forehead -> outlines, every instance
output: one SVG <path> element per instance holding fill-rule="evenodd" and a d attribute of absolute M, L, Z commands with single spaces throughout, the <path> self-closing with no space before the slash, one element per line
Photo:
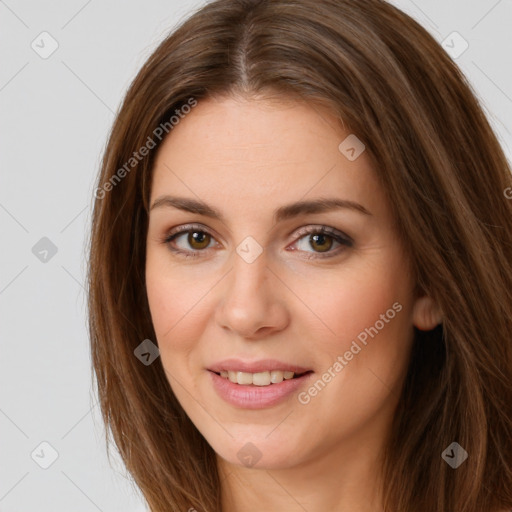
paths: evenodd
<path fill-rule="evenodd" d="M 290 100 L 279 102 L 262 99 L 245 99 L 226 97 L 201 100 L 191 112 L 183 117 L 166 138 L 159 149 L 153 172 L 151 203 L 159 195 L 167 193 L 195 196 L 222 207 L 241 202 L 254 209 L 264 205 L 288 202 L 333 194 L 357 201 L 379 193 L 376 177 L 369 157 L 364 151 L 354 160 L 349 159 L 339 148 L 347 140 L 352 143 L 354 135 L 342 128 L 338 119 L 326 108 L 307 103 Z"/>

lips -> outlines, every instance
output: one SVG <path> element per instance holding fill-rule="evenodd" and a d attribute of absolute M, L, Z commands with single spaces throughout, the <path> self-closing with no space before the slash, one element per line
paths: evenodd
<path fill-rule="evenodd" d="M 237 359 L 228 359 L 212 365 L 208 368 L 212 384 L 219 397 L 231 405 L 243 409 L 262 409 L 276 406 L 292 396 L 296 392 L 307 385 L 314 372 L 305 367 L 270 359 L 251 362 L 244 361 Z M 261 379 L 265 374 L 276 375 L 276 383 L 261 380 L 257 382 L 254 378 Z M 278 379 L 287 371 L 287 379 Z M 233 377 L 236 374 L 236 383 L 230 380 L 229 376 Z M 251 376 L 252 383 L 248 382 Z M 237 378 L 241 379 L 239 383 Z"/>

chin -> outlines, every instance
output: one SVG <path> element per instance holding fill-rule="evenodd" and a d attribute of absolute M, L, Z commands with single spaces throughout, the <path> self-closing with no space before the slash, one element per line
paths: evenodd
<path fill-rule="evenodd" d="M 271 470 L 286 469 L 298 465 L 303 457 L 302 449 L 299 453 L 298 447 L 301 444 L 289 438 L 285 439 L 281 436 L 272 434 L 272 439 L 268 438 L 268 432 L 266 429 L 265 433 L 240 435 L 220 443 L 219 442 L 209 443 L 219 457 L 231 464 L 242 467 Z"/>

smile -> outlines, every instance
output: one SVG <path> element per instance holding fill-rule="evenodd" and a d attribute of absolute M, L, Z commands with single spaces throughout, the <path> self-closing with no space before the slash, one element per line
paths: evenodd
<path fill-rule="evenodd" d="M 283 380 L 288 380 L 292 379 L 297 375 L 292 371 L 273 370 L 271 371 L 266 371 L 253 373 L 238 371 L 222 371 L 217 374 L 235 384 L 243 385 L 266 386 L 283 382 Z M 297 377 L 301 376 L 303 374 L 298 374 Z"/>
<path fill-rule="evenodd" d="M 210 377 L 211 384 L 218 397 L 230 405 L 240 409 L 251 410 L 267 409 L 285 402 L 290 399 L 297 393 L 306 388 L 314 373 L 310 371 L 295 374 L 294 372 L 277 370 L 263 371 L 253 373 L 230 370 L 223 370 L 216 372 L 211 370 L 206 372 Z"/>

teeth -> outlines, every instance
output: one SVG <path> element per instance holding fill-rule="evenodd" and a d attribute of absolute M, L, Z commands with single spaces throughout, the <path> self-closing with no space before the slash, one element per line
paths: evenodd
<path fill-rule="evenodd" d="M 271 384 L 271 373 L 267 371 L 263 372 L 252 374 L 252 384 L 256 385 L 257 386 L 267 386 Z M 247 374 L 245 375 L 249 375 L 248 381 L 251 377 L 251 374 Z"/>
<path fill-rule="evenodd" d="M 249 385 L 253 383 L 253 374 L 242 372 L 236 372 L 236 379 L 238 384 L 243 385 Z"/>
<path fill-rule="evenodd" d="M 276 370 L 270 372 L 270 382 L 274 383 L 279 383 L 283 381 L 284 379 L 284 372 Z M 288 373 L 286 374 L 291 373 L 293 379 L 293 372 L 285 372 Z"/>
<path fill-rule="evenodd" d="M 220 373 L 221 377 L 229 379 L 233 383 L 244 385 L 266 386 L 283 382 L 283 380 L 288 380 L 294 377 L 294 372 L 288 371 L 272 370 L 274 371 L 268 371 L 255 373 L 251 373 L 236 371 L 221 371 Z"/>

